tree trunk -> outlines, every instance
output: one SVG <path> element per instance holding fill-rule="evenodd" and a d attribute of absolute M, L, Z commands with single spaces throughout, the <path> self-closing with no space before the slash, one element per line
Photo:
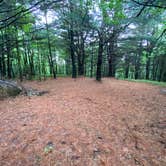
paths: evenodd
<path fill-rule="evenodd" d="M 83 74 L 84 76 L 84 71 L 85 59 L 85 55 L 84 40 L 82 32 L 81 34 L 81 42 L 80 51 L 80 55 L 78 55 L 79 59 L 78 57 L 78 75 L 82 76 Z"/>
<path fill-rule="evenodd" d="M 5 37 L 6 41 L 7 55 L 7 75 L 10 80 L 12 77 L 12 76 L 11 72 L 12 74 L 11 70 L 12 72 L 11 67 L 11 46 L 9 40 L 9 35 L 8 37 L 7 32 L 5 28 Z"/>
<path fill-rule="evenodd" d="M 2 71 L 2 58 L 0 54 L 0 79 L 2 79 L 2 74 L 3 76 Z"/>
<path fill-rule="evenodd" d="M 29 51 L 30 54 L 29 55 L 30 69 L 30 78 L 32 78 L 32 76 L 35 76 L 34 61 L 34 57 L 33 59 L 34 55 L 33 50 L 31 54 Z"/>
<path fill-rule="evenodd" d="M 140 68 L 141 62 L 140 64 L 142 52 L 142 43 L 140 43 L 138 53 L 136 56 L 135 65 L 135 79 L 139 79 L 140 75 Z"/>
<path fill-rule="evenodd" d="M 157 58 L 155 58 L 153 66 L 153 80 L 157 80 L 157 74 L 159 66 L 159 59 Z"/>
<path fill-rule="evenodd" d="M 139 77 L 139 67 L 137 63 L 135 66 L 135 79 L 138 79 Z"/>
<path fill-rule="evenodd" d="M 39 75 L 39 79 L 41 82 L 41 64 L 40 51 L 38 41 L 36 41 L 37 48 L 38 52 L 38 57 L 37 55 L 38 61 L 38 67 Z"/>
<path fill-rule="evenodd" d="M 51 70 L 53 74 L 54 79 L 56 79 L 56 71 L 55 71 L 53 59 L 52 54 L 51 46 L 49 32 L 48 24 L 47 19 L 47 12 L 45 12 L 45 19 L 46 23 L 47 37 L 48 45 L 49 53 L 50 67 Z"/>
<path fill-rule="evenodd" d="M 139 70 L 140 66 L 139 55 L 136 55 L 135 66 L 135 79 L 138 79 L 139 77 Z"/>
<path fill-rule="evenodd" d="M 125 78 L 128 78 L 129 76 L 129 59 L 128 55 L 126 55 L 125 60 Z"/>
<path fill-rule="evenodd" d="M 90 76 L 92 79 L 93 75 L 93 59 L 94 57 L 93 46 L 92 47 L 91 60 L 91 65 Z"/>
<path fill-rule="evenodd" d="M 24 48 L 23 60 L 24 64 L 23 69 L 23 77 L 24 75 L 27 79 L 28 69 L 29 64 L 28 61 L 28 55 L 27 51 L 28 53 L 27 48 L 25 41 L 24 35 L 22 35 L 23 42 L 22 43 L 22 44 Z"/>
<path fill-rule="evenodd" d="M 108 66 L 109 64 L 108 71 L 108 76 L 111 77 L 115 77 L 115 55 L 114 46 L 114 42 L 112 41 L 110 41 L 108 48 Z"/>
<path fill-rule="evenodd" d="M 164 81 L 165 79 L 166 71 L 165 67 L 166 69 L 166 65 L 164 57 L 166 55 L 159 57 L 159 62 L 160 60 L 159 64 L 159 68 L 158 81 Z"/>
<path fill-rule="evenodd" d="M 19 78 L 22 83 L 23 80 L 22 70 L 21 63 L 21 56 L 19 50 L 18 37 L 18 31 L 16 27 L 16 43 L 17 57 L 18 64 L 19 74 Z"/>
<path fill-rule="evenodd" d="M 76 78 L 77 77 L 77 73 L 76 62 L 74 48 L 74 38 L 73 23 L 73 19 L 71 15 L 70 21 L 71 21 L 69 29 L 69 33 L 70 45 L 70 50 L 72 65 L 72 78 Z M 73 3 L 74 2 L 70 1 L 69 2 L 70 13 L 73 14 Z"/>
<path fill-rule="evenodd" d="M 70 35 L 70 51 L 72 63 L 72 78 L 76 78 L 77 76 L 76 66 L 75 61 L 74 45 L 74 37 L 72 28 L 71 26 Z"/>
<path fill-rule="evenodd" d="M 71 73 L 71 64 L 70 57 L 66 57 L 65 62 L 66 62 L 65 65 L 66 63 L 65 68 L 66 75 L 70 75 Z"/>
<path fill-rule="evenodd" d="M 102 70 L 101 72 L 102 65 L 102 61 L 103 47 L 104 46 L 103 43 L 103 38 L 102 33 L 99 38 L 99 42 L 98 55 L 97 67 L 96 78 L 97 81 L 101 81 L 101 77 L 102 73 L 101 74 Z"/>
<path fill-rule="evenodd" d="M 150 58 L 148 54 L 147 54 L 146 58 L 147 56 L 146 67 L 146 79 L 149 80 L 150 68 Z"/>
<path fill-rule="evenodd" d="M 41 53 L 41 69 L 44 76 L 44 80 L 46 80 L 46 71 L 45 58 L 44 54 Z"/>
<path fill-rule="evenodd" d="M 108 71 L 109 69 L 108 73 L 108 76 L 111 77 L 115 77 L 116 69 L 116 55 L 117 41 L 119 33 L 115 27 L 113 27 L 113 31 L 110 37 L 108 48 L 108 66 L 109 64 Z"/>
<path fill-rule="evenodd" d="M 115 67 L 115 54 L 112 54 L 111 53 L 110 58 L 108 62 L 109 66 L 108 70 L 109 68 L 108 75 L 110 77 L 115 77 L 116 70 Z"/>
<path fill-rule="evenodd" d="M 1 31 L 2 39 L 1 53 L 1 76 L 4 77 L 6 76 L 6 68 L 5 59 L 4 50 L 5 52 L 4 47 L 4 36 L 3 31 Z"/>
<path fill-rule="evenodd" d="M 1 54 L 0 63 L 1 77 L 5 77 L 6 75 L 6 69 L 5 58 L 4 54 L 3 47 L 2 48 Z"/>
<path fill-rule="evenodd" d="M 11 64 L 10 55 L 11 57 L 10 52 L 10 47 L 9 49 L 10 46 L 8 44 L 7 49 L 7 74 L 9 79 L 13 78 L 12 77 L 11 70 Z"/>
<path fill-rule="evenodd" d="M 77 54 L 78 58 L 77 57 L 78 61 L 78 75 L 83 75 L 82 72 L 82 59 L 81 61 L 82 57 L 82 51 L 80 49 L 78 56 Z"/>

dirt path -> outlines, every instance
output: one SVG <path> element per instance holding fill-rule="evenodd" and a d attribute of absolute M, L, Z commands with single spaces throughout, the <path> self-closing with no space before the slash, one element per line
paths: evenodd
<path fill-rule="evenodd" d="M 21 96 L 0 101 L 0 166 L 71 166 L 75 165 L 80 166 L 133 166 L 137 165 L 146 166 L 166 166 L 166 96 L 161 94 L 159 87 L 141 83 L 136 83 L 111 79 L 104 79 L 102 83 L 98 83 L 91 79 L 81 78 L 75 81 L 69 78 L 61 78 L 57 80 L 50 80 L 43 82 L 24 82 L 25 86 L 36 88 L 40 90 L 47 90 L 50 92 L 42 96 L 31 97 Z"/>

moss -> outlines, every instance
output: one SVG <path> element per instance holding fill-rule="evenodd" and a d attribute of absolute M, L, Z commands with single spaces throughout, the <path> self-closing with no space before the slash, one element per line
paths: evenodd
<path fill-rule="evenodd" d="M 4 98 L 12 96 L 17 96 L 21 91 L 21 90 L 15 87 L 1 87 L 0 85 L 0 97 L 1 99 Z"/>
<path fill-rule="evenodd" d="M 7 96 L 7 94 L 6 90 L 3 89 L 5 88 L 0 87 L 0 99 L 1 99 Z"/>

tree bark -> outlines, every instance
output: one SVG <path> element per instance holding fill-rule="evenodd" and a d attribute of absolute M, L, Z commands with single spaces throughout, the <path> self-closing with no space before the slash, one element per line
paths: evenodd
<path fill-rule="evenodd" d="M 108 45 L 109 43 L 108 48 L 108 66 L 109 64 L 108 71 L 109 69 L 108 73 L 108 76 L 111 77 L 115 77 L 116 69 L 116 55 L 117 39 L 119 34 L 119 30 L 118 32 L 117 30 L 114 26 L 113 31 L 110 37 L 110 39 Z"/>
<path fill-rule="evenodd" d="M 7 54 L 7 76 L 10 80 L 12 77 L 12 73 L 11 66 L 12 68 L 11 61 L 11 46 L 9 41 L 8 43 L 9 39 L 9 35 L 7 33 L 7 29 L 5 29 L 5 38 L 6 42 Z"/>
<path fill-rule="evenodd" d="M 146 69 L 146 79 L 149 80 L 150 68 L 150 57 L 147 56 Z"/>
<path fill-rule="evenodd" d="M 99 35 L 99 41 L 98 56 L 97 66 L 96 79 L 97 81 L 101 81 L 101 80 L 102 72 L 101 74 L 102 70 L 101 72 L 102 65 L 102 61 L 103 47 L 104 45 L 103 40 L 103 36 L 102 35 L 103 34 Z"/>
<path fill-rule="evenodd" d="M 69 29 L 69 33 L 70 45 L 70 52 L 72 64 L 72 78 L 76 78 L 77 76 L 76 60 L 75 56 L 74 47 L 74 32 L 73 28 L 74 24 L 73 26 L 73 19 L 71 15 L 71 20 L 69 21 L 71 21 Z M 69 1 L 69 6 L 70 12 L 72 15 L 73 11 L 73 5 L 72 1 Z"/>
<path fill-rule="evenodd" d="M 83 37 L 83 33 L 81 33 L 81 42 L 80 46 L 81 44 L 80 48 L 80 52 L 79 50 L 80 54 L 78 56 L 78 75 L 81 75 L 79 76 L 84 75 L 84 71 L 85 59 L 85 47 L 84 49 L 85 42 Z"/>
<path fill-rule="evenodd" d="M 6 75 L 6 66 L 5 61 L 4 48 L 4 36 L 3 31 L 1 31 L 2 39 L 2 43 L 3 41 L 1 48 L 1 77 L 5 77 Z"/>
<path fill-rule="evenodd" d="M 73 28 L 71 25 L 70 36 L 70 51 L 72 63 L 72 78 L 76 78 L 77 76 L 76 66 L 75 59 L 74 46 L 74 39 Z"/>
<path fill-rule="evenodd" d="M 22 70 L 21 63 L 21 56 L 19 50 L 18 37 L 18 31 L 16 26 L 16 43 L 17 57 L 18 64 L 19 74 L 19 78 L 22 83 L 23 80 Z"/>
<path fill-rule="evenodd" d="M 53 74 L 54 79 L 56 79 L 56 72 L 54 66 L 53 57 L 52 56 L 52 52 L 50 40 L 49 29 L 47 19 L 47 12 L 45 12 L 45 19 L 46 23 L 47 37 L 48 47 L 49 53 L 50 67 L 51 70 Z"/>
<path fill-rule="evenodd" d="M 93 61 L 94 57 L 93 46 L 92 47 L 91 60 L 91 65 L 90 76 L 92 79 L 93 75 Z"/>
<path fill-rule="evenodd" d="M 125 78 L 128 78 L 129 76 L 129 62 L 130 64 L 129 59 L 128 55 L 126 55 L 125 60 Z"/>

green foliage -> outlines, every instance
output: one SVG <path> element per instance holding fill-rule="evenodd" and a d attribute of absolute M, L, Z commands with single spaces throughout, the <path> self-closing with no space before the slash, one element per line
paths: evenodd
<path fill-rule="evenodd" d="M 148 74 L 149 79 L 166 81 L 165 54 L 166 50 L 165 46 L 166 42 L 165 34 L 166 24 L 166 14 L 163 9 L 152 7 L 145 7 L 139 17 L 135 16 L 142 10 L 142 6 L 130 1 L 114 0 L 76 0 L 64 1 L 64 3 L 56 3 L 50 0 L 44 2 L 40 2 L 37 6 L 33 6 L 37 1 L 25 1 L 4 1 L 1 3 L 0 22 L 0 77 L 21 77 L 21 75 L 27 79 L 42 79 L 52 75 L 52 66 L 56 69 L 58 76 L 67 74 L 70 75 L 72 70 L 71 48 L 73 48 L 76 68 L 79 69 L 81 64 L 84 68 L 84 74 L 89 75 L 96 75 L 96 70 L 98 57 L 99 41 L 102 37 L 103 46 L 102 59 L 102 76 L 108 76 L 109 66 L 109 59 L 111 58 L 113 71 L 115 69 L 115 74 L 120 77 L 126 77 L 128 69 L 128 78 L 134 78 L 137 72 L 139 79 L 145 79 Z M 52 22 L 47 24 L 43 20 L 46 12 L 50 12 L 53 17 Z M 155 4 L 160 5 L 164 5 L 163 1 L 157 0 Z M 71 33 L 73 36 L 73 43 L 71 43 Z M 29 11 L 28 7 L 32 7 Z M 52 55 L 50 58 L 50 50 Z M 149 69 L 149 74 L 146 73 Z M 47 21 L 49 22 L 49 15 Z M 51 61 L 53 59 L 53 65 Z"/>
<path fill-rule="evenodd" d="M 121 21 L 126 18 L 124 13 L 123 10 L 123 1 L 119 0 L 112 0 L 109 2 L 105 2 L 107 1 L 102 0 L 100 4 L 100 7 L 102 11 L 103 17 L 104 22 L 109 25 L 116 25 L 120 24 Z"/>
<path fill-rule="evenodd" d="M 165 82 L 161 82 L 148 80 L 142 80 L 144 79 L 140 80 L 130 79 L 124 79 L 128 81 L 129 81 L 142 83 L 146 83 L 159 86 L 164 87 L 166 87 L 166 83 Z"/>

